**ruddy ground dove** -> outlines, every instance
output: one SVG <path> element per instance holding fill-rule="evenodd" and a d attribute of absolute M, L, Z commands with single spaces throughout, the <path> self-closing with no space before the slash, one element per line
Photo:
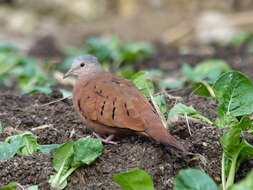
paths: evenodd
<path fill-rule="evenodd" d="M 163 125 L 156 112 L 150 103 L 130 81 L 105 71 L 94 56 L 90 55 L 83 55 L 74 59 L 71 69 L 63 76 L 65 78 L 71 75 L 77 76 L 76 83 L 73 92 L 73 102 L 75 109 L 86 125 L 96 133 L 94 134 L 105 143 L 116 143 L 112 140 L 115 135 L 130 135 L 134 133 L 137 134 L 149 137 L 161 143 L 175 148 L 184 151 L 184 147 L 174 137 L 169 134 Z"/>

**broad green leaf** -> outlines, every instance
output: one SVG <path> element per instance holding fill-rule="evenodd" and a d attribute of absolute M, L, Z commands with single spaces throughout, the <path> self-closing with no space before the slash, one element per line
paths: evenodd
<path fill-rule="evenodd" d="M 59 147 L 54 154 L 53 159 L 53 165 L 55 170 L 58 172 L 62 165 L 64 165 L 64 171 L 61 173 L 65 173 L 68 169 L 70 166 L 74 155 L 74 151 L 73 146 L 74 146 L 74 142 L 67 142 Z"/>
<path fill-rule="evenodd" d="M 38 145 L 36 137 L 30 132 L 26 132 L 21 134 L 9 137 L 5 140 L 6 142 L 11 143 L 17 140 L 17 139 L 21 139 L 20 144 L 21 146 L 18 151 L 18 154 L 23 155 L 29 155 L 38 152 L 38 149 L 39 145 Z"/>
<path fill-rule="evenodd" d="M 18 186 L 17 182 L 12 182 L 7 185 L 2 187 L 0 187 L 0 190 L 13 190 Z"/>
<path fill-rule="evenodd" d="M 56 149 L 60 147 L 62 145 L 56 144 L 50 144 L 48 145 L 39 145 L 39 151 L 44 154 L 49 154 L 50 153 L 52 149 Z"/>
<path fill-rule="evenodd" d="M 10 143 L 4 142 L 0 142 L 0 159 L 6 159 L 10 158 L 16 154 L 18 150 L 21 146 L 20 144 L 21 138 L 20 141 L 18 141 L 16 140 Z"/>
<path fill-rule="evenodd" d="M 213 71 L 217 72 L 217 70 L 220 71 L 219 73 L 227 72 L 232 69 L 230 67 L 225 60 L 217 59 L 211 59 L 203 61 L 197 65 L 196 66 L 194 69 L 194 71 L 201 74 L 205 74 L 205 75 Z M 218 77 L 216 74 L 215 78 Z M 214 74 L 213 72 L 212 75 Z"/>
<path fill-rule="evenodd" d="M 102 154 L 103 150 L 103 146 L 101 140 L 93 138 L 87 137 L 86 138 L 82 138 L 75 142 L 74 145 L 74 158 L 72 163 L 72 167 L 78 167 L 83 164 L 85 164 L 89 165 L 93 162 Z"/>
<path fill-rule="evenodd" d="M 154 190 L 154 187 L 153 182 L 151 178 L 144 170 L 140 169 L 135 169 L 130 171 L 117 174 L 113 176 L 113 180 L 117 183 L 125 190 Z"/>
<path fill-rule="evenodd" d="M 145 97 L 150 97 L 150 95 L 149 91 L 150 91 L 152 95 L 154 92 L 154 86 L 152 82 L 149 78 L 148 72 L 146 71 L 142 71 L 138 72 L 131 77 L 131 80 L 135 85 L 142 93 Z"/>
<path fill-rule="evenodd" d="M 173 107 L 169 112 L 168 116 L 168 120 L 169 122 L 172 118 L 177 116 L 180 115 L 185 116 L 183 115 L 187 114 L 187 116 L 192 117 L 199 118 L 209 123 L 210 124 L 212 124 L 212 122 L 207 118 L 198 113 L 192 106 L 187 106 L 181 103 L 178 103 L 173 106 Z"/>
<path fill-rule="evenodd" d="M 34 186 L 31 186 L 25 190 L 38 190 L 38 186 L 36 185 L 32 185 Z"/>
<path fill-rule="evenodd" d="M 249 172 L 247 176 L 236 184 L 234 184 L 231 186 L 230 186 L 228 190 L 253 190 L 253 172 Z"/>
<path fill-rule="evenodd" d="M 224 74 L 220 76 L 218 80 L 215 83 L 213 88 L 217 99 L 219 103 L 218 111 L 219 115 L 223 115 L 240 116 L 249 114 L 253 112 L 253 100 L 252 96 L 253 92 L 253 85 L 249 78 L 245 76 L 241 73 L 236 71 L 232 71 Z"/>
<path fill-rule="evenodd" d="M 214 181 L 206 174 L 200 170 L 198 169 L 183 169 L 185 170 L 180 170 L 179 174 L 176 177 L 174 181 L 174 189 L 177 190 L 218 190 L 218 188 Z"/>

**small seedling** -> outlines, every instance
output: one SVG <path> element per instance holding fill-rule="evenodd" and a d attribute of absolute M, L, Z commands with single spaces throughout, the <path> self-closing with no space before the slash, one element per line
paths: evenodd
<path fill-rule="evenodd" d="M 95 161 L 102 153 L 103 149 L 103 146 L 101 140 L 88 137 L 84 138 L 82 138 L 77 141 L 73 142 L 68 142 L 62 145 L 58 148 L 54 154 L 53 160 L 53 164 L 54 168 L 57 172 L 56 174 L 50 176 L 50 177 L 49 184 L 50 182 L 52 188 L 59 189 L 64 189 L 67 185 L 67 177 L 71 175 L 73 171 L 74 171 L 79 167 L 84 164 L 89 165 Z"/>

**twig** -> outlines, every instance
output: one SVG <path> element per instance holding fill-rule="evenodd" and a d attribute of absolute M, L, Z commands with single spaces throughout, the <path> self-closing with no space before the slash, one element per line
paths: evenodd
<path fill-rule="evenodd" d="M 170 94 L 164 89 L 160 90 L 162 91 L 161 94 L 163 94 L 170 99 L 174 99 L 179 101 L 182 100 L 182 97 L 177 96 L 173 96 Z"/>
<path fill-rule="evenodd" d="M 187 125 L 190 136 L 192 136 L 192 133 L 191 132 L 189 123 L 188 118 L 186 113 L 184 114 L 186 121 Z"/>
<path fill-rule="evenodd" d="M 65 97 L 51 102 L 44 104 L 40 105 L 41 107 L 55 103 L 66 99 L 71 97 L 73 96 L 67 96 L 69 97 Z"/>
<path fill-rule="evenodd" d="M 47 128 L 52 127 L 53 127 L 53 124 L 47 124 L 49 125 L 44 125 L 37 127 L 32 128 L 31 131 L 34 131 Z"/>
<path fill-rule="evenodd" d="M 146 87 L 149 93 L 151 100 L 152 103 L 156 111 L 159 116 L 159 117 L 161 120 L 164 127 L 167 128 L 167 123 L 165 118 L 159 107 L 156 103 L 152 94 L 148 86 L 146 84 Z"/>

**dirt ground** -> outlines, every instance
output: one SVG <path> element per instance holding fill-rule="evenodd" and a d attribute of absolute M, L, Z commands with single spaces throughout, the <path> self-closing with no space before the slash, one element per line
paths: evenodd
<path fill-rule="evenodd" d="M 68 185 L 66 189 L 73 190 L 117 190 L 121 188 L 112 180 L 112 176 L 117 173 L 136 168 L 141 168 L 150 174 L 154 182 L 155 189 L 160 190 L 164 190 L 173 189 L 173 181 L 179 170 L 185 168 L 193 167 L 202 169 L 210 175 L 218 183 L 220 183 L 221 153 L 221 147 L 219 141 L 222 132 L 214 127 L 200 120 L 189 120 L 191 135 L 189 133 L 185 118 L 180 118 L 179 120 L 169 125 L 168 131 L 172 134 L 191 152 L 200 154 L 204 157 L 206 162 L 187 156 L 181 155 L 172 150 L 168 150 L 164 147 L 149 139 L 139 136 L 128 137 L 121 139 L 119 145 L 105 145 L 103 153 L 91 166 L 82 166 L 68 178 Z M 51 101 L 61 98 L 61 94 L 55 89 L 51 96 L 40 93 L 36 93 L 31 95 L 18 95 L 14 93 L 12 89 L 0 86 L 0 119 L 3 125 L 3 132 L 0 136 L 0 140 L 4 140 L 7 136 L 14 135 L 22 131 L 31 131 L 37 136 L 39 144 L 50 144 L 76 140 L 82 137 L 92 135 L 91 131 L 85 127 L 73 109 L 72 101 L 67 99 L 53 104 L 47 105 Z M 172 48 L 168 48 L 161 44 L 156 44 L 158 50 L 155 56 L 149 61 L 134 63 L 137 69 L 144 68 L 159 68 L 169 74 L 178 72 L 183 63 L 187 63 L 193 65 L 206 58 L 221 58 L 227 60 L 233 69 L 241 71 L 253 79 L 253 55 L 247 52 L 245 46 L 237 47 L 220 47 L 215 45 L 211 45 L 207 48 L 212 49 L 211 53 L 201 54 L 191 53 L 187 54 L 183 54 Z M 5 185 L 12 181 L 16 181 L 25 186 L 33 185 L 37 184 L 41 190 L 51 189 L 48 183 L 49 176 L 53 173 L 52 161 L 53 153 L 49 154 L 37 154 L 30 156 L 16 156 L 7 160 L 0 160 L 0 186 Z M 196 96 L 189 87 L 185 88 L 167 91 L 170 95 L 182 97 L 179 101 L 187 105 L 191 105 L 203 115 L 214 121 L 217 116 L 217 100 Z M 250 159 L 239 168 L 236 178 L 238 180 L 245 176 L 248 171 L 253 167 L 253 159 Z M 168 108 L 171 108 L 175 103 L 177 99 L 167 98 Z M 49 125 L 49 127 L 42 129 L 35 129 L 43 125 Z M 198 52 L 198 47 L 194 46 L 190 48 Z"/>

